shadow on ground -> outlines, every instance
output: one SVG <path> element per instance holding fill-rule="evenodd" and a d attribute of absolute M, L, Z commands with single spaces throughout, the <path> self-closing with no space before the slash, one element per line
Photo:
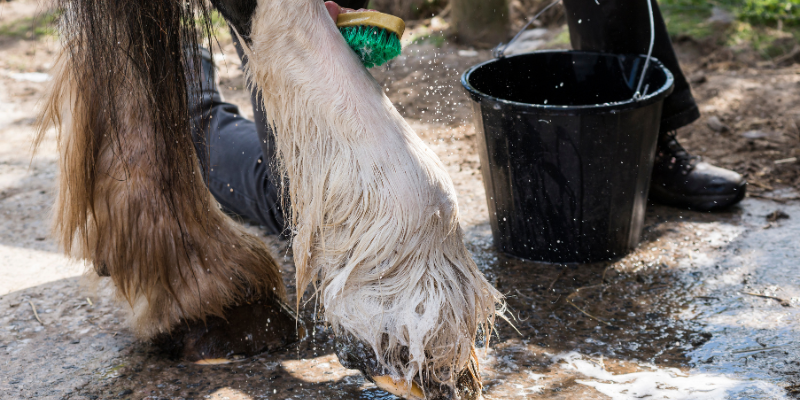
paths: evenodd
<path fill-rule="evenodd" d="M 642 245 L 635 252 L 616 262 L 571 266 L 527 262 L 496 253 L 492 247 L 488 224 L 472 227 L 466 236 L 471 250 L 486 275 L 508 298 L 511 324 L 501 321 L 489 352 L 482 351 L 486 398 L 596 398 L 601 393 L 611 395 L 625 388 L 602 388 L 577 360 L 592 360 L 606 373 L 615 375 L 665 370 L 680 378 L 702 373 L 725 377 L 731 382 L 750 382 L 728 390 L 731 399 L 748 392 L 747 398 L 775 398 L 775 388 L 784 387 L 791 393 L 799 368 L 795 359 L 797 347 L 791 343 L 797 327 L 796 308 L 800 293 L 790 266 L 793 254 L 785 253 L 800 230 L 800 221 L 769 222 L 764 217 L 776 204 L 749 199 L 741 209 L 715 214 L 683 212 L 650 206 Z M 0 304 L 0 391 L 10 398 L 34 397 L 74 399 L 154 399 L 227 398 L 231 399 L 344 398 L 390 399 L 394 397 L 375 388 L 355 371 L 342 368 L 333 353 L 331 332 L 318 324 L 309 339 L 286 350 L 219 366 L 201 366 L 169 359 L 148 344 L 136 340 L 124 324 L 125 313 L 108 298 L 105 288 L 92 292 L 80 286 L 77 276 L 3 295 Z M 754 271 L 761 271 L 768 261 L 775 265 L 767 275 L 741 270 L 748 262 L 741 257 L 755 257 Z M 800 217 L 800 205 L 780 206 L 792 218 Z M 686 378 L 689 393 L 699 387 Z M 668 387 L 663 398 L 687 398 L 671 396 Z M 775 292 L 783 280 L 786 286 Z M 742 294 L 763 294 L 773 298 Z M 745 318 L 755 312 L 759 318 Z M 739 275 L 751 277 L 743 282 Z"/>

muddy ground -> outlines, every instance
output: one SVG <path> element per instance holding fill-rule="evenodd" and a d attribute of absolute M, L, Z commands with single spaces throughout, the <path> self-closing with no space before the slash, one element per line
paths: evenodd
<path fill-rule="evenodd" d="M 446 43 L 411 44 L 391 67 L 372 70 L 394 103 L 445 164 L 456 185 L 468 246 L 485 275 L 507 296 L 511 324 L 501 321 L 489 349 L 480 351 L 486 399 L 594 399 L 665 398 L 670 399 L 791 398 L 800 393 L 800 347 L 795 340 L 800 330 L 800 282 L 797 271 L 800 258 L 800 177 L 796 157 L 800 156 L 800 66 L 777 66 L 725 48 L 687 40 L 676 44 L 704 114 L 701 120 L 679 132 L 683 143 L 693 152 L 748 176 L 752 195 L 739 206 L 718 214 L 691 212 L 649 205 L 641 244 L 635 252 L 616 262 L 565 266 L 526 262 L 499 254 L 493 248 L 470 108 L 457 80 L 468 66 L 489 58 L 489 52 Z M 318 323 L 309 339 L 287 350 L 217 366 L 199 366 L 167 358 L 133 336 L 125 323 L 125 309 L 109 300 L 106 288 L 81 286 L 82 265 L 61 257 L 48 229 L 57 173 L 53 131 L 32 160 L 29 147 L 39 101 L 58 48 L 57 40 L 22 29 L 0 35 L 0 399 L 44 398 L 49 399 L 393 399 L 338 362 L 332 351 L 332 337 L 324 325 Z M 252 117 L 235 50 L 223 39 L 218 59 L 224 96 Z M 0 2 L 0 27 L 35 23 L 36 1 Z M 292 297 L 296 295 L 291 259 L 286 258 L 286 243 L 251 226 L 247 229 L 263 238 L 283 264 L 284 277 Z M 547 38 L 557 37 L 558 28 L 553 28 Z M 723 128 L 707 120 L 716 116 Z"/>

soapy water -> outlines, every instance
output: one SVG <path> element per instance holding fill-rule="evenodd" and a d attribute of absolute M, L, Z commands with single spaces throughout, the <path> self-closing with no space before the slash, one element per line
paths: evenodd
<path fill-rule="evenodd" d="M 676 368 L 661 368 L 651 365 L 641 365 L 643 371 L 625 374 L 613 374 L 606 370 L 601 363 L 574 352 L 554 356 L 552 361 L 561 363 L 561 367 L 579 373 L 587 378 L 576 380 L 577 383 L 591 387 L 614 400 L 623 400 L 641 398 L 684 400 L 751 399 L 755 398 L 774 399 L 787 399 L 784 389 L 768 382 L 756 380 L 749 381 L 731 378 L 723 375 L 690 372 L 686 373 Z"/>
<path fill-rule="evenodd" d="M 649 207 L 646 233 L 639 248 L 626 258 L 606 265 L 569 267 L 521 261 L 501 254 L 494 249 L 489 225 L 481 222 L 466 227 L 466 242 L 482 273 L 508 297 L 511 319 L 519 334 L 499 321 L 500 336 L 484 360 L 487 373 L 487 394 L 497 398 L 546 397 L 556 386 L 546 370 L 554 361 L 542 354 L 581 354 L 585 357 L 603 357 L 640 363 L 636 372 L 621 373 L 618 380 L 605 380 L 588 369 L 572 369 L 582 385 L 614 398 L 624 398 L 641 387 L 654 389 L 649 398 L 781 398 L 797 384 L 794 377 L 800 375 L 800 347 L 794 344 L 800 325 L 800 277 L 797 266 L 800 255 L 800 204 L 771 202 L 751 198 L 731 211 L 710 214 Z M 415 83 L 410 91 L 394 94 L 393 100 L 408 114 L 429 122 L 468 123 L 468 116 L 459 114 L 461 97 L 457 83 L 435 73 L 436 68 L 448 72 L 462 54 L 441 54 L 430 48 L 425 55 L 418 52 L 394 61 L 394 73 L 411 66 L 424 68 L 400 77 Z M 780 208 L 791 218 L 768 224 L 764 216 Z M 753 294 L 767 295 L 783 299 L 789 306 Z M 564 359 L 557 363 L 565 368 L 581 363 Z M 593 398 L 588 394 L 576 394 L 570 398 Z M 514 340 L 522 340 L 522 344 L 502 347 Z M 542 379 L 530 379 L 529 373 L 543 375 Z M 423 82 L 432 90 L 415 89 Z M 594 270 L 584 274 L 573 268 Z M 479 194 L 474 201 L 486 203 Z M 459 74 L 463 66 L 451 69 Z M 390 81 L 379 79 L 387 88 Z M 714 385 L 703 388 L 704 381 Z M 462 207 L 471 207 L 460 199 Z M 480 60 L 468 59 L 473 65 Z"/>
<path fill-rule="evenodd" d="M 498 253 L 494 248 L 486 214 L 481 182 L 462 176 L 474 172 L 478 161 L 473 150 L 458 150 L 459 144 L 431 135 L 443 158 L 452 157 L 448 164 L 459 188 L 459 204 L 465 216 L 466 243 L 483 274 L 508 297 L 511 324 L 499 320 L 497 337 L 492 337 L 490 349 L 478 349 L 487 399 L 549 398 L 592 399 L 604 396 L 614 399 L 784 399 L 800 381 L 800 348 L 794 343 L 800 328 L 800 283 L 797 265 L 800 255 L 800 204 L 747 199 L 740 208 L 724 213 L 696 213 L 649 206 L 645 232 L 640 248 L 624 259 L 600 265 L 563 266 L 522 261 Z M 9 296 L 4 299 L 18 306 L 6 309 L 18 319 L 0 320 L 17 335 L 2 348 L 13 364 L 32 366 L 13 370 L 12 381 L 0 381 L 0 388 L 19 387 L 58 387 L 42 374 L 62 379 L 72 365 L 86 365 L 104 349 L 114 359 L 103 364 L 97 380 L 78 392 L 109 399 L 133 386 L 137 393 L 161 397 L 201 397 L 216 393 L 234 399 L 344 398 L 397 399 L 364 379 L 357 371 L 342 369 L 333 352 L 331 332 L 322 329 L 302 347 L 218 367 L 183 366 L 150 353 L 146 346 L 134 343 L 129 334 L 86 332 L 83 324 L 73 332 L 87 337 L 67 343 L 87 360 L 39 361 L 62 353 L 45 340 L 41 328 L 24 304 Z M 460 103 L 466 100 L 455 78 L 464 70 L 463 62 L 475 63 L 479 60 L 431 49 L 431 54 L 408 54 L 394 63 L 393 70 L 410 70 L 401 78 L 409 82 L 409 91 L 388 92 L 404 111 L 424 123 L 469 124 L 471 116 Z M 69 308 L 72 313 L 58 317 L 76 324 L 88 319 L 88 307 L 78 308 L 75 294 Z M 91 310 L 107 324 L 93 323 L 118 329 L 119 323 L 111 311 Z M 779 208 L 791 218 L 768 222 L 765 216 Z M 46 320 L 48 308 L 58 309 L 43 298 L 35 301 Z M 416 68 L 423 65 L 446 70 L 438 75 Z M 135 350 L 122 355 L 108 349 Z M 224 385 L 225 393 L 211 390 Z M 474 160 L 459 166 L 470 155 Z M 388 79 L 379 79 L 388 89 Z M 782 301 L 752 295 L 772 296 Z M 472 131 L 462 128 L 464 137 Z"/>
<path fill-rule="evenodd" d="M 730 250 L 719 256 L 700 260 L 694 265 L 685 265 L 688 271 L 713 271 L 703 283 L 701 290 L 707 300 L 701 303 L 690 313 L 683 316 L 704 321 L 704 330 L 712 335 L 711 339 L 703 346 L 688 354 L 699 371 L 732 374 L 750 379 L 769 379 L 785 381 L 800 372 L 800 347 L 796 342 L 800 329 L 800 271 L 797 264 L 800 259 L 800 205 L 795 204 L 776 207 L 773 203 L 749 201 L 742 225 L 749 228 L 730 243 Z M 782 209 L 790 218 L 776 222 L 767 221 L 765 217 L 778 208 Z"/>
<path fill-rule="evenodd" d="M 782 399 L 794 391 L 800 371 L 800 347 L 794 343 L 800 327 L 800 290 L 797 268 L 800 252 L 800 204 L 782 205 L 748 198 L 739 210 L 726 214 L 684 213 L 660 207 L 648 213 L 647 231 L 639 248 L 624 259 L 602 265 L 562 266 L 522 261 L 494 251 L 488 224 L 467 229 L 466 241 L 481 271 L 506 294 L 517 333 L 499 322 L 500 339 L 482 357 L 487 395 L 497 398 L 547 398 L 570 393 L 567 398 L 595 398 L 598 392 L 613 399 L 649 398 L 668 399 Z M 764 217 L 779 208 L 791 218 L 769 223 Z"/>

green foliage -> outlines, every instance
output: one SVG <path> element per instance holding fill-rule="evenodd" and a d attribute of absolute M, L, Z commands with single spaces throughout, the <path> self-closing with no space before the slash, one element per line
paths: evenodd
<path fill-rule="evenodd" d="M 569 30 L 564 28 L 550 41 L 549 45 L 554 46 L 563 46 L 565 47 L 571 45 Z"/>
<path fill-rule="evenodd" d="M 12 21 L 6 24 L 0 25 L 0 36 L 2 36 L 19 39 L 36 39 L 42 37 L 57 35 L 57 30 L 55 26 L 55 22 L 61 13 L 58 11 L 50 11 L 37 15 L 33 17 L 27 17 Z"/>
<path fill-rule="evenodd" d="M 673 10 L 664 10 L 664 17 L 668 32 L 673 37 L 680 35 L 685 35 L 700 39 L 708 37 L 713 33 L 713 29 L 706 21 L 710 15 L 710 11 L 696 10 L 688 10 L 680 12 L 670 12 Z"/>
<path fill-rule="evenodd" d="M 363 64 L 367 68 L 371 68 L 375 66 L 379 66 L 401 54 L 402 48 L 399 38 L 394 34 L 380 28 L 369 26 L 357 26 L 353 27 L 339 28 L 345 40 L 361 59 Z"/>
<path fill-rule="evenodd" d="M 774 23 L 781 20 L 784 24 L 797 25 L 800 20 L 800 0 L 745 0 L 739 14 L 740 19 L 753 23 Z"/>
<path fill-rule="evenodd" d="M 767 27 L 754 25 L 746 22 L 738 22 L 729 30 L 725 44 L 730 45 L 747 45 L 758 52 L 763 58 L 768 59 L 784 55 L 793 50 L 794 46 L 800 33 L 800 29 L 792 28 L 781 31 Z"/>
<path fill-rule="evenodd" d="M 774 24 L 781 20 L 784 24 L 798 24 L 800 20 L 800 0 L 659 0 L 660 7 L 664 10 L 665 14 L 686 17 L 690 19 L 703 16 L 707 18 L 711 13 L 712 8 L 716 6 L 727 10 L 736 16 L 738 20 L 758 25 Z"/>
<path fill-rule="evenodd" d="M 437 48 L 441 48 L 445 43 L 447 39 L 442 32 L 429 33 L 424 31 L 418 34 L 412 35 L 409 42 L 415 44 L 431 44 Z"/>
<path fill-rule="evenodd" d="M 723 45 L 747 46 L 755 50 L 766 59 L 781 56 L 792 50 L 800 35 L 800 0 L 658 0 L 671 36 L 686 35 L 699 39 L 714 37 Z M 708 21 L 714 7 L 718 7 L 729 12 L 735 20 L 724 30 Z"/>
<path fill-rule="evenodd" d="M 210 37 L 216 38 L 218 40 L 226 40 L 230 38 L 230 31 L 227 23 L 220 13 L 213 9 L 210 14 L 210 18 L 208 19 L 201 17 L 197 18 L 196 25 L 201 29 L 203 38 L 206 39 Z"/>

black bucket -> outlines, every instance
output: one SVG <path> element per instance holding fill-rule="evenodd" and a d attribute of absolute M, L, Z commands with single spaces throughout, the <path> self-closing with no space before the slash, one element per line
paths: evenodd
<path fill-rule="evenodd" d="M 642 86 L 644 95 L 638 101 L 632 100 L 646 57 L 637 55 L 618 55 L 559 50 L 537 52 L 496 59 L 474 66 L 462 76 L 462 83 L 472 98 L 478 132 L 479 154 L 495 244 L 500 251 L 529 260 L 564 263 L 601 261 L 621 257 L 637 246 L 642 229 L 663 101 L 673 90 L 673 75 L 659 62 L 652 58 Z"/>

